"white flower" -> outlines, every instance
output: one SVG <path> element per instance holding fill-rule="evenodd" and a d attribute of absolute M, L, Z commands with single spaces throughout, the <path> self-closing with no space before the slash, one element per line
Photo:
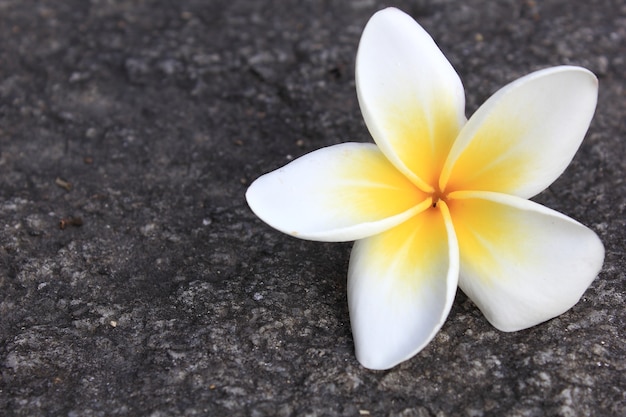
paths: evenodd
<path fill-rule="evenodd" d="M 566 168 L 582 141 L 593 114 L 597 98 L 597 79 L 584 68 L 565 66 L 535 72 L 504 87 L 483 104 L 468 121 L 464 115 L 464 95 L 461 80 L 428 34 L 409 16 L 392 8 L 375 13 L 364 30 L 356 59 L 357 92 L 362 113 L 375 143 L 346 143 L 317 150 L 257 179 L 245 194 L 252 210 L 272 227 L 299 238 L 322 241 L 354 241 L 348 274 L 348 300 L 357 358 L 366 368 L 388 369 L 420 352 L 434 336 L 448 316 L 458 285 L 496 328 L 507 332 L 524 329 L 560 315 L 576 303 L 601 269 L 605 250 L 596 234 L 573 219 L 528 200 L 549 186 Z"/>

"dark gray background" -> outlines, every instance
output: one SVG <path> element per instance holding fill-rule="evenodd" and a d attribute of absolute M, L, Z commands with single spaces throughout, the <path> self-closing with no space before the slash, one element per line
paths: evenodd
<path fill-rule="evenodd" d="M 460 74 L 467 91 L 468 115 L 498 88 L 533 70 L 559 64 L 583 65 L 600 77 L 599 107 L 584 144 L 566 173 L 536 200 L 583 222 L 599 234 L 607 250 L 603 271 L 573 310 L 541 326 L 515 333 L 502 333 L 491 327 L 467 298 L 459 291 L 448 321 L 433 342 L 418 356 L 387 372 L 364 370 L 355 360 L 346 303 L 346 276 L 350 244 L 328 244 L 300 241 L 271 230 L 251 214 L 243 195 L 252 179 L 316 148 L 349 140 L 370 141 L 361 118 L 354 88 L 354 60 L 360 33 L 369 16 L 387 4 L 373 0 L 331 1 L 0 0 L 0 414 L 10 416 L 171 416 L 356 416 L 368 412 L 373 416 L 617 416 L 626 414 L 625 287 L 625 141 L 626 7 L 622 0 L 399 1 L 393 4 L 413 15 L 432 35 Z M 59 228 L 60 220 L 80 216 L 84 225 Z"/>

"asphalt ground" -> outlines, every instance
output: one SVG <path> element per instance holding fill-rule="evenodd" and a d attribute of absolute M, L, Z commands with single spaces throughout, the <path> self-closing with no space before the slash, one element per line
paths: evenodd
<path fill-rule="evenodd" d="M 626 6 L 621 0 L 399 1 L 176 1 L 70 0 L 66 1 L 0 0 L 0 414 L 7 416 L 422 416 L 626 416 L 625 262 Z M 414 358 L 386 372 L 365 370 L 355 359 L 346 300 L 346 275 L 351 245 L 300 241 L 272 230 L 252 215 L 243 196 L 249 182 L 301 155 L 324 146 L 349 141 L 371 141 L 358 109 L 354 81 L 355 54 L 361 31 L 372 13 L 389 4 L 400 8 L 415 17 L 431 34 L 464 80 L 468 116 L 499 87 L 534 70 L 560 64 L 582 65 L 595 73 L 601 82 L 597 111 L 583 145 L 565 174 L 535 200 L 578 220 L 598 233 L 607 248 L 603 270 L 576 306 L 562 316 L 528 330 L 505 334 L 491 327 L 470 300 L 459 291 L 446 324 L 430 345 Z"/>

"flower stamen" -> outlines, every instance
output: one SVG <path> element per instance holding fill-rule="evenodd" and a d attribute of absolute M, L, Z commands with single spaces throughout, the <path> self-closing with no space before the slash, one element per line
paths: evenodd
<path fill-rule="evenodd" d="M 443 192 L 438 189 L 440 188 L 436 188 L 434 192 L 431 194 L 432 204 L 432 208 L 436 208 L 439 201 L 441 200 L 446 201 L 446 200 L 448 196 Z"/>

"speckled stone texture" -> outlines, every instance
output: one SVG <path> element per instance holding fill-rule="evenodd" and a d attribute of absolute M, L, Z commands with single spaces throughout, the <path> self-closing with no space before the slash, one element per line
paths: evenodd
<path fill-rule="evenodd" d="M 491 327 L 472 303 L 459 291 L 447 322 L 432 343 L 416 357 L 386 372 L 364 370 L 355 359 L 346 302 L 346 273 L 351 245 L 300 241 L 271 230 L 249 211 L 243 195 L 251 180 L 313 149 L 349 140 L 370 141 L 357 105 L 354 83 L 354 60 L 360 33 L 369 16 L 388 4 L 370 0 L 337 1 L 173 0 L 0 0 L 0 414 L 4 416 L 370 416 L 401 417 L 484 416 L 626 416 L 625 270 L 626 7 L 622 0 L 467 0 L 399 1 L 392 4 L 410 13 L 431 33 L 464 80 L 469 114 L 498 88 L 533 70 L 559 64 L 583 65 L 600 78 L 599 107 L 584 144 L 566 173 L 535 200 L 580 220 L 599 234 L 607 249 L 604 269 L 579 303 L 569 312 L 538 327 L 515 333 L 502 333 Z"/>

